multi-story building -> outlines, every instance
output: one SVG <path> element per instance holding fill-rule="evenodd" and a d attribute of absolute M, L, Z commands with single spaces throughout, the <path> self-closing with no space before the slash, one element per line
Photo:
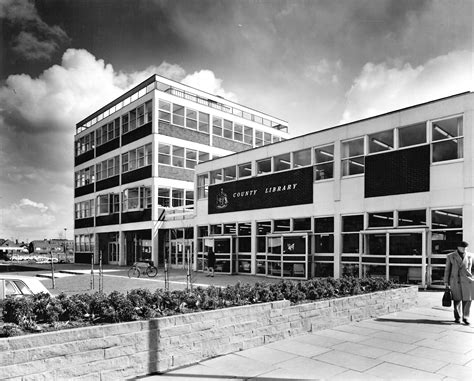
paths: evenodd
<path fill-rule="evenodd" d="M 288 127 L 285 121 L 227 100 L 159 76 L 154 75 L 86 118 L 76 125 L 75 144 L 74 208 L 75 262 L 97 262 L 100 254 L 104 263 L 127 265 L 139 260 L 152 260 L 161 262 L 166 258 L 171 265 L 182 266 L 188 254 L 191 258 L 194 251 L 193 207 L 194 201 L 194 168 L 197 164 L 219 157 L 280 141 L 288 137 Z"/>
<path fill-rule="evenodd" d="M 301 279 L 317 276 L 376 276 L 424 286 L 442 284 L 446 254 L 456 249 L 456 243 L 464 239 L 474 245 L 474 146 L 473 117 L 474 95 L 468 92 L 311 133 L 265 147 L 238 153 L 200 164 L 196 168 L 195 266 L 198 271 L 204 268 L 209 247 L 213 247 L 216 254 L 216 271 Z"/>

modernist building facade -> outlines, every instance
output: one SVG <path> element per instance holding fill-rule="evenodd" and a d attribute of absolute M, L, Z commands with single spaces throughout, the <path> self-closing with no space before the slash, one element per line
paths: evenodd
<path fill-rule="evenodd" d="M 288 138 L 288 127 L 285 121 L 221 98 L 159 76 L 154 75 L 86 118 L 76 125 L 74 171 L 74 220 L 75 262 L 97 263 L 101 254 L 103 263 L 128 265 L 138 260 L 168 261 L 170 265 L 183 266 L 187 256 L 191 258 L 194 251 L 194 169 L 197 164 L 232 153 L 270 144 Z"/>
<path fill-rule="evenodd" d="M 205 268 L 207 252 L 211 246 L 216 253 L 216 271 L 302 279 L 317 276 L 375 276 L 424 286 L 442 284 L 446 253 L 454 250 L 457 242 L 463 239 L 474 244 L 474 202 L 473 115 L 474 93 L 464 93 L 320 131 L 267 146 L 233 154 L 196 165 L 196 202 L 194 263 L 197 270 Z"/>

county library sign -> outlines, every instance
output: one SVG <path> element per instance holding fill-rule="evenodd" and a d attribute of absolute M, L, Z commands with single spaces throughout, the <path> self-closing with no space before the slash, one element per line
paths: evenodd
<path fill-rule="evenodd" d="M 269 175 L 254 177 L 247 179 L 211 185 L 209 188 L 208 203 L 208 213 L 211 214 L 260 209 L 313 203 L 313 170 L 311 166 L 303 168 Z"/>

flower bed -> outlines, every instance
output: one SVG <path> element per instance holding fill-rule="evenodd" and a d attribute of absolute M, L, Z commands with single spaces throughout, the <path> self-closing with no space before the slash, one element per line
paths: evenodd
<path fill-rule="evenodd" d="M 0 332 L 0 336 L 6 337 L 38 332 L 107 323 L 113 323 L 142 320 L 171 315 L 282 300 L 288 300 L 292 303 L 297 303 L 355 295 L 399 287 L 390 281 L 374 278 L 361 279 L 349 277 L 339 279 L 327 278 L 299 282 L 293 281 L 282 281 L 275 284 L 257 283 L 253 286 L 248 284 L 238 284 L 221 288 L 217 287 L 197 288 L 191 292 L 181 291 L 168 292 L 158 289 L 153 293 L 145 289 L 132 290 L 125 295 L 115 291 L 107 295 L 100 293 L 90 294 L 79 294 L 68 296 L 64 294 L 54 297 L 44 294 L 36 295 L 32 298 L 8 299 L 3 303 L 3 320 L 5 324 Z"/>

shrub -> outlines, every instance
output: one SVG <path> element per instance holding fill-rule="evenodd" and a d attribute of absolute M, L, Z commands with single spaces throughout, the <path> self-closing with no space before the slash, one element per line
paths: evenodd
<path fill-rule="evenodd" d="M 254 285 L 238 283 L 232 286 L 222 287 L 210 286 L 206 288 L 198 287 L 191 292 L 181 291 L 165 291 L 159 288 L 154 292 L 144 289 L 131 290 L 125 295 L 116 291 L 107 295 L 102 293 L 66 295 L 62 294 L 55 297 L 45 294 L 41 294 L 26 298 L 7 298 L 3 303 L 3 319 L 7 324 L 0 330 L 0 335 L 7 336 L 19 335 L 24 331 L 36 331 L 40 329 L 36 323 L 45 323 L 49 325 L 45 330 L 58 329 L 98 323 L 112 323 L 137 320 L 202 310 L 207 310 L 287 299 L 293 303 L 346 296 L 383 290 L 398 287 L 393 282 L 377 278 L 365 278 L 345 277 L 340 279 L 328 278 L 318 278 L 306 281 L 295 281 L 285 280 L 275 283 L 258 282 Z"/>

